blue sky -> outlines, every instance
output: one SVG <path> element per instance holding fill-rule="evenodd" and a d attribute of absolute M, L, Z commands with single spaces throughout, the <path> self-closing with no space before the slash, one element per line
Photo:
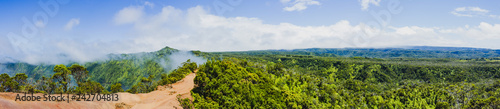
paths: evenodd
<path fill-rule="evenodd" d="M 425 45 L 434 46 L 476 47 L 500 49 L 500 14 L 499 1 L 487 0 L 341 0 L 201 0 L 194 1 L 184 0 L 43 0 L 36 1 L 20 0 L 2 0 L 0 4 L 0 49 L 0 62 L 15 60 L 19 60 L 31 63 L 59 63 L 63 61 L 91 61 L 112 53 L 127 53 L 155 51 L 166 46 L 187 50 L 218 51 L 232 51 L 274 49 L 290 49 L 318 47 L 323 48 L 366 47 L 419 46 Z"/>

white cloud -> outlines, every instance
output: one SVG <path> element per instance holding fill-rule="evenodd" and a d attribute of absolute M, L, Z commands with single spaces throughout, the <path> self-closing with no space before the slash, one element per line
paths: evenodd
<path fill-rule="evenodd" d="M 500 16 L 498 15 L 490 14 L 490 11 L 485 9 L 482 9 L 478 7 L 460 7 L 456 8 L 451 12 L 450 13 L 456 16 L 463 17 L 488 17 L 498 19 L 500 19 Z"/>
<path fill-rule="evenodd" d="M 146 6 L 149 6 L 150 8 L 154 8 L 155 4 L 147 1 L 143 4 Z"/>
<path fill-rule="evenodd" d="M 389 27 L 385 29 L 370 28 L 362 24 L 353 24 L 346 20 L 339 21 L 333 24 L 321 26 L 300 26 L 289 23 L 271 24 L 266 24 L 261 19 L 244 17 L 229 17 L 217 16 L 209 13 L 200 6 L 190 8 L 186 10 L 182 10 L 171 6 L 162 7 L 158 13 L 150 13 L 146 14 L 140 7 L 126 7 L 117 13 L 115 17 L 115 21 L 122 18 L 116 17 L 121 15 L 126 10 L 138 13 L 142 13 L 132 20 L 121 20 L 132 25 L 116 25 L 119 26 L 129 26 L 133 27 L 131 31 L 121 32 L 116 32 L 117 36 L 106 37 L 111 40 L 115 37 L 114 41 L 89 40 L 83 41 L 75 39 L 67 39 L 71 37 L 43 37 L 43 41 L 36 45 L 43 45 L 43 49 L 37 49 L 35 45 L 33 48 L 26 48 L 27 52 L 23 54 L 17 54 L 14 52 L 3 52 L 0 55 L 7 55 L 24 62 L 33 63 L 46 62 L 56 64 L 66 61 L 71 60 L 79 62 L 86 62 L 101 58 L 110 53 L 130 53 L 155 51 L 167 46 L 179 49 L 190 50 L 213 51 L 239 51 L 250 50 L 283 49 L 311 48 L 315 47 L 324 48 L 361 47 L 381 47 L 425 45 L 432 46 L 483 47 L 500 49 L 500 24 L 492 24 L 484 22 L 475 25 L 452 28 L 422 27 L 417 26 Z M 366 41 L 357 41 L 362 34 L 366 32 L 369 37 L 362 38 Z M 9 49 L 5 50 L 1 47 L 6 43 L 0 43 L 0 51 L 13 51 Z M 42 37 L 36 37 L 36 40 L 42 40 Z M 122 35 L 126 32 L 126 36 Z"/>
<path fill-rule="evenodd" d="M 489 17 L 493 18 L 500 19 L 500 15 L 489 15 Z"/>
<path fill-rule="evenodd" d="M 114 22 L 117 24 L 123 24 L 132 23 L 139 20 L 144 14 L 143 9 L 145 8 L 142 6 L 130 6 L 121 10 L 115 15 Z"/>
<path fill-rule="evenodd" d="M 359 0 L 360 4 L 362 7 L 361 9 L 363 10 L 367 10 L 371 4 L 374 5 L 379 6 L 379 4 L 381 0 Z"/>
<path fill-rule="evenodd" d="M 321 3 L 315 0 L 296 0 L 292 2 L 290 1 L 292 0 L 280 0 L 280 2 L 288 6 L 282 9 L 286 11 L 300 11 L 304 10 L 308 8 L 308 6 L 313 5 L 321 5 Z"/>
<path fill-rule="evenodd" d="M 490 11 L 488 10 L 482 9 L 478 7 L 458 7 L 460 8 L 456 8 L 455 10 L 451 12 L 453 15 L 460 16 L 471 17 L 484 16 Z"/>
<path fill-rule="evenodd" d="M 481 40 L 493 40 L 500 39 L 500 24 L 490 24 L 485 22 L 481 22 L 478 26 L 473 27 L 465 26 L 465 28 L 459 27 L 460 28 L 450 29 L 446 29 L 440 31 L 443 33 L 450 33 L 461 36 L 465 36 L 471 38 Z"/>
<path fill-rule="evenodd" d="M 80 19 L 78 18 L 74 18 L 69 21 L 68 22 L 65 27 L 64 29 L 67 30 L 72 30 L 73 27 L 79 25 L 80 23 Z"/>
<path fill-rule="evenodd" d="M 412 35 L 417 33 L 414 28 L 411 28 L 407 26 L 406 27 L 398 28 L 392 28 L 397 31 L 395 33 L 402 35 Z"/>
<path fill-rule="evenodd" d="M 488 10 L 482 9 L 478 7 L 458 7 L 460 8 L 456 8 L 455 11 L 460 12 L 470 11 L 474 12 L 487 13 L 490 11 Z"/>
<path fill-rule="evenodd" d="M 168 45 L 175 48 L 188 49 L 193 49 L 205 51 L 231 51 L 250 50 L 273 49 L 289 49 L 319 47 L 326 48 L 349 47 L 355 46 L 360 47 L 394 46 L 403 45 L 457 46 L 482 46 L 470 41 L 486 39 L 499 40 L 496 36 L 500 36 L 500 33 L 494 30 L 500 30 L 498 24 L 494 24 L 482 23 L 475 27 L 461 28 L 468 31 L 478 31 L 467 34 L 461 34 L 459 29 L 450 29 L 456 32 L 445 32 L 447 29 L 432 27 L 407 26 L 403 27 L 392 27 L 383 30 L 372 28 L 365 28 L 364 24 L 352 24 L 348 21 L 344 20 L 331 25 L 319 26 L 300 26 L 288 23 L 283 23 L 275 25 L 271 24 L 266 24 L 258 18 L 236 17 L 225 17 L 217 16 L 207 13 L 201 6 L 190 8 L 186 12 L 169 6 L 164 8 L 161 12 L 141 20 L 134 24 L 135 29 L 137 33 L 137 39 L 133 39 L 135 44 L 144 45 L 138 50 L 144 50 L 144 48 L 154 48 L 150 50 L 155 50 Z M 364 30 L 369 30 L 380 31 L 379 35 L 375 33 L 370 33 L 366 44 L 356 44 L 355 40 L 358 35 L 365 32 Z M 499 48 L 496 46 L 488 46 L 486 47 Z"/>

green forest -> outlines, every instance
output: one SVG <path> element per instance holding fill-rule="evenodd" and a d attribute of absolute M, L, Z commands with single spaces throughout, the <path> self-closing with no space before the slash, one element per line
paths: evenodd
<path fill-rule="evenodd" d="M 196 70 L 195 87 L 191 92 L 194 100 L 184 99 L 178 99 L 184 108 L 198 108 L 202 109 L 223 108 L 301 108 L 305 109 L 328 108 L 409 108 L 413 109 L 432 108 L 444 109 L 465 108 L 475 109 L 479 108 L 496 109 L 500 108 L 500 58 L 498 50 L 463 48 L 444 48 L 418 47 L 410 49 L 309 49 L 287 50 L 272 50 L 237 52 L 212 52 L 190 51 L 194 55 L 208 59 L 206 63 L 198 63 L 187 60 L 176 68 L 165 68 L 161 66 L 169 63 L 167 56 L 179 50 L 167 47 L 159 51 L 135 54 L 110 55 L 111 59 L 107 60 L 85 63 L 72 63 L 68 65 L 31 65 L 24 63 L 12 63 L 5 65 L 15 71 L 10 74 L 4 73 L 0 75 L 1 91 L 8 92 L 65 93 L 114 93 L 118 92 L 145 93 L 153 91 L 156 86 L 175 83 Z"/>
<path fill-rule="evenodd" d="M 195 98 L 193 107 L 200 108 L 500 108 L 500 65 L 494 58 L 488 59 L 475 59 L 437 58 L 424 59 L 412 58 L 381 59 L 375 58 L 347 57 L 325 57 L 306 55 L 256 55 L 244 52 L 234 55 L 234 53 L 207 54 L 197 53 L 211 58 L 223 56 L 222 60 L 213 59 L 201 66 L 194 82 L 199 86 L 192 91 Z"/>

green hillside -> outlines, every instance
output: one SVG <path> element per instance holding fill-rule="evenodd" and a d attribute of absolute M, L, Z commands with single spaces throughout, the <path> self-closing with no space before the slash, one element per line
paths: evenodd
<path fill-rule="evenodd" d="M 197 63 L 190 60 L 185 60 L 179 65 L 174 65 L 175 58 L 169 57 L 181 51 L 167 47 L 156 52 L 110 55 L 108 60 L 84 63 L 82 67 L 65 65 L 31 65 L 23 63 L 13 63 L 1 64 L 7 69 L 11 69 L 10 76 L 6 74 L 0 75 L 1 91 L 17 92 L 30 91 L 39 91 L 47 93 L 90 93 L 99 92 L 105 93 L 126 91 L 132 93 L 146 93 L 154 90 L 155 86 L 175 83 L 198 68 L 195 80 L 196 87 L 192 91 L 193 101 L 186 99 L 178 99 L 184 108 L 294 108 L 437 108 L 441 109 L 456 108 L 500 108 L 500 63 L 499 59 L 494 53 L 498 50 L 466 48 L 436 48 L 422 47 L 390 50 L 382 49 L 345 49 L 344 55 L 333 51 L 343 51 L 339 49 L 264 50 L 260 51 L 232 52 L 212 52 L 190 51 L 196 56 L 208 59 L 206 63 Z M 73 79 L 68 80 L 77 80 L 78 87 L 67 87 L 67 75 L 72 75 Z M 76 78 L 86 78 L 78 75 L 85 71 L 89 71 L 87 81 L 80 81 Z M 26 82 L 24 78 L 29 78 L 37 83 Z M 464 53 L 454 54 L 457 50 Z M 363 54 L 361 55 L 345 55 L 345 54 Z M 402 55 L 394 55 L 390 53 L 398 53 Z M 418 53 L 429 54 L 425 56 Z M 26 72 L 26 76 L 21 73 Z"/>
<path fill-rule="evenodd" d="M 177 66 L 172 66 L 169 60 L 168 56 L 175 52 L 179 52 L 179 50 L 167 47 L 155 52 L 149 52 L 129 54 L 112 54 L 108 55 L 108 59 L 85 63 L 78 63 L 86 68 L 89 72 L 89 79 L 101 83 L 105 87 L 109 88 L 112 84 L 121 83 L 124 89 L 128 89 L 133 85 L 141 81 L 142 77 L 154 76 L 156 80 L 157 79 L 161 78 L 161 74 L 167 73 L 172 70 Z M 27 79 L 33 81 L 42 79 L 42 77 L 49 77 L 54 74 L 53 69 L 55 65 L 32 65 L 25 63 L 6 63 L 1 65 L 6 66 L 3 73 L 7 73 L 13 76 L 18 73 L 25 73 L 29 78 Z M 68 67 L 74 64 L 79 64 L 77 63 L 71 63 L 66 65 Z"/>

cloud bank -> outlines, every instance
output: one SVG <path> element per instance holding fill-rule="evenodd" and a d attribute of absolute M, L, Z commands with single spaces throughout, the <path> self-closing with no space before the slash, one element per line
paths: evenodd
<path fill-rule="evenodd" d="M 476 44 L 472 41 L 480 41 L 484 39 L 498 39 L 498 24 L 490 24 L 483 22 L 477 26 L 465 27 L 461 27 L 449 29 L 436 27 L 419 27 L 415 26 L 397 27 L 392 27 L 385 29 L 373 28 L 369 27 L 364 24 L 351 24 L 348 20 L 343 20 L 331 25 L 319 26 L 300 26 L 288 23 L 283 23 L 276 25 L 263 23 L 263 21 L 257 18 L 239 17 L 226 17 L 216 16 L 209 13 L 200 6 L 194 7 L 184 11 L 170 6 L 166 6 L 158 13 L 148 16 L 138 16 L 146 19 L 135 20 L 131 22 L 140 38 L 136 39 L 136 43 L 156 45 L 168 44 L 175 48 L 190 49 L 197 49 L 205 51 L 236 51 L 247 50 L 270 49 L 287 49 L 317 47 L 331 48 L 336 47 L 351 47 L 356 44 L 352 41 L 354 37 L 369 30 L 381 31 L 376 34 L 371 34 L 367 37 L 368 43 L 361 47 L 412 45 L 458 46 L 485 46 Z M 486 46 L 488 47 L 497 48 L 494 46 Z M 135 10 L 142 10 L 138 8 Z"/>
<path fill-rule="evenodd" d="M 3 50 L 5 47 L 0 47 L 3 51 L 9 52 L 1 52 L 0 62 L 4 62 L 14 60 L 18 60 L 33 64 L 42 63 L 57 64 L 69 61 L 86 62 L 104 58 L 108 53 L 130 53 L 155 51 L 167 46 L 178 49 L 185 50 L 218 51 L 238 51 L 272 49 L 286 49 L 309 48 L 317 47 L 322 48 L 365 47 L 415 46 L 425 45 L 430 46 L 454 46 L 500 48 L 498 44 L 500 40 L 500 24 L 490 24 L 485 22 L 472 26 L 466 25 L 461 27 L 451 28 L 408 26 L 401 27 L 373 28 L 362 23 L 357 24 L 353 24 L 347 20 L 342 20 L 330 25 L 316 26 L 300 26 L 289 23 L 271 24 L 265 24 L 260 18 L 238 17 L 229 17 L 217 16 L 208 12 L 205 8 L 198 6 L 183 10 L 170 6 L 162 7 L 160 11 L 153 11 L 156 13 L 146 13 L 144 6 L 130 6 L 117 11 L 111 22 L 115 23 L 118 26 L 131 27 L 131 30 L 126 30 L 128 36 L 120 37 L 113 37 L 116 39 L 109 41 L 82 41 L 76 38 L 64 38 L 52 36 L 41 39 L 33 39 L 39 41 L 30 46 L 23 47 L 25 52 L 13 52 L 9 49 Z M 43 45 L 41 49 L 37 49 L 36 45 Z M 361 39 L 365 41 L 357 41 Z"/>

